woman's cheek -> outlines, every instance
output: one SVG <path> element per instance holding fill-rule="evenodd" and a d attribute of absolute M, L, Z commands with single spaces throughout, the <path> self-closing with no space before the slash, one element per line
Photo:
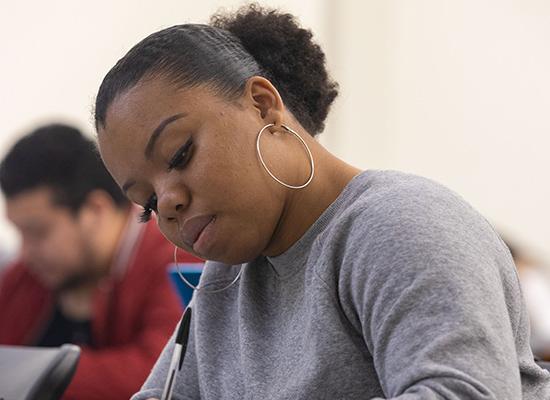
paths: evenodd
<path fill-rule="evenodd" d="M 161 219 L 157 217 L 157 223 L 161 232 L 167 240 L 176 245 L 180 246 L 179 242 L 178 244 L 177 225 L 175 224 L 169 224 L 165 222 L 164 223 Z"/>

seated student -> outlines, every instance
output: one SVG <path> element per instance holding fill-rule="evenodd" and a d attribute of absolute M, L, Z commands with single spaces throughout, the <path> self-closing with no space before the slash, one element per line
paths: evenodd
<path fill-rule="evenodd" d="M 65 395 L 65 399 L 126 399 L 140 387 L 178 320 L 182 309 L 167 277 L 166 266 L 173 258 L 173 247 L 160 233 L 155 222 L 140 224 L 136 210 L 123 195 L 104 167 L 95 149 L 95 144 L 73 128 L 61 125 L 51 125 L 36 130 L 16 143 L 0 165 L 0 185 L 6 197 L 7 216 L 20 231 L 22 238 L 20 260 L 6 271 L 0 283 L 0 344 L 44 346 L 56 346 L 69 342 L 83 346 L 78 369 Z M 184 261 L 199 261 L 190 255 L 180 254 Z"/>
<path fill-rule="evenodd" d="M 530 342 L 532 350 L 536 357 L 545 361 L 550 361 L 550 316 L 548 312 L 550 308 L 550 276 L 547 268 L 533 257 L 525 253 L 523 249 L 507 240 L 506 242 L 515 263 L 518 273 L 529 316 L 530 328 Z"/>
<path fill-rule="evenodd" d="M 428 179 L 393 171 L 359 170 L 328 152 L 314 137 L 322 131 L 329 107 L 338 92 L 326 69 L 324 55 L 309 31 L 300 27 L 293 16 L 251 5 L 234 14 L 217 14 L 210 25 L 181 24 L 153 33 L 134 46 L 106 75 L 96 97 L 95 115 L 99 147 L 104 163 L 131 200 L 145 207 L 145 216 L 155 216 L 163 233 L 176 245 L 207 260 L 190 317 L 187 352 L 173 388 L 174 399 L 222 400 L 227 399 L 466 400 L 550 400 L 550 375 L 535 364 L 528 342 L 528 318 L 510 253 L 488 222 L 456 194 Z M 133 400 L 160 399 L 170 365 L 176 342 L 184 342 L 185 334 L 171 339 L 146 383 Z"/>

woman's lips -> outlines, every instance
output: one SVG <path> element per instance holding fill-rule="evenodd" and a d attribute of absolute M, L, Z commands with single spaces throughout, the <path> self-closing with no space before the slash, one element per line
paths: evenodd
<path fill-rule="evenodd" d="M 199 216 L 191 218 L 185 221 L 182 227 L 181 232 L 181 236 L 184 243 L 190 247 L 192 247 L 205 227 L 214 219 L 214 215 L 207 215 L 205 216 Z"/>

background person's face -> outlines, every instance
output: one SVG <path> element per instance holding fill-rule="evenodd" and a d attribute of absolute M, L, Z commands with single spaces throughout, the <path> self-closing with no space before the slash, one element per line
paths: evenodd
<path fill-rule="evenodd" d="M 154 194 L 157 198 L 159 226 L 166 237 L 175 244 L 203 258 L 233 263 L 248 261 L 261 253 L 270 242 L 284 207 L 284 195 L 279 186 L 262 170 L 255 152 L 255 136 L 266 122 L 260 112 L 244 100 L 238 104 L 232 103 L 214 94 L 203 86 L 178 90 L 159 78 L 139 84 L 116 98 L 109 108 L 105 127 L 99 129 L 99 146 L 105 164 L 121 188 L 130 183 L 126 192 L 130 200 L 144 206 Z M 144 153 L 152 134 L 158 126 L 172 116 L 179 116 L 165 126 L 148 158 Z M 271 138 L 267 134 L 264 144 L 272 156 L 276 145 L 269 148 Z M 189 143 L 185 156 L 180 150 Z M 178 160 L 177 165 L 169 166 L 173 160 Z M 284 163 L 272 159 L 277 166 Z M 286 163 L 292 168 L 292 161 Z"/>
<path fill-rule="evenodd" d="M 77 217 L 71 213 L 69 209 L 54 204 L 52 200 L 52 191 L 47 188 L 39 188 L 24 192 L 6 201 L 6 210 L 8 219 L 15 225 L 21 234 L 22 242 L 21 256 L 24 262 L 41 282 L 50 289 L 58 289 L 86 274 L 90 257 L 85 235 Z"/>

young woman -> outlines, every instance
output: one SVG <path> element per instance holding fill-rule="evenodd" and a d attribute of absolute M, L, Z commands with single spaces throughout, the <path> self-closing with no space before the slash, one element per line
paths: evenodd
<path fill-rule="evenodd" d="M 106 75 L 96 99 L 96 121 L 100 151 L 106 165 L 129 198 L 144 207 L 143 221 L 155 214 L 163 234 L 177 246 L 208 260 L 194 303 L 188 349 L 174 391 L 174 399 L 491 399 L 506 400 L 550 398 L 550 375 L 536 366 L 528 342 L 528 321 L 510 254 L 490 225 L 457 195 L 429 180 L 397 172 L 358 170 L 329 153 L 315 140 L 338 90 L 327 74 L 323 52 L 292 16 L 251 6 L 232 16 L 215 16 L 210 25 L 181 24 L 150 35 L 128 52 Z M 133 399 L 160 398 L 174 346 L 172 337 L 143 388 Z"/>

